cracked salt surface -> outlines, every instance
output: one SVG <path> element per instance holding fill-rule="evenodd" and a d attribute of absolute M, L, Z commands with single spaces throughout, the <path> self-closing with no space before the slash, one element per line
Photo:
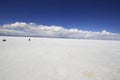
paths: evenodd
<path fill-rule="evenodd" d="M 120 41 L 96 40 L 92 40 L 68 39 L 48 38 L 31 38 L 30 37 L 31 41 L 28 41 L 29 38 L 25 37 L 0 37 L 0 80 L 120 80 Z M 2 39 L 6 39 L 8 41 L 4 42 L 3 43 Z"/>

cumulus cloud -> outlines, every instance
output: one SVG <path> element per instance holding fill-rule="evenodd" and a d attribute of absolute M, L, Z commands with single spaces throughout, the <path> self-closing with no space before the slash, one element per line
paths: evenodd
<path fill-rule="evenodd" d="M 3 35 L 8 35 L 23 36 L 33 36 L 48 37 L 53 37 L 64 38 L 68 38 L 83 39 L 102 39 L 106 40 L 104 39 L 109 40 L 120 40 L 120 34 L 112 33 L 108 32 L 105 30 L 104 30 L 100 32 L 85 31 L 77 29 L 67 29 L 63 27 L 59 26 L 57 26 L 51 25 L 53 26 L 40 25 L 33 23 L 17 22 L 11 24 L 7 24 L 0 26 L 0 34 Z"/>

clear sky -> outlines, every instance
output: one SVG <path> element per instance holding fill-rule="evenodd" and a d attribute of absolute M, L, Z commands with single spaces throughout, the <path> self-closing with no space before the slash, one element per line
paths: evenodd
<path fill-rule="evenodd" d="M 63 26 L 66 28 L 77 28 L 83 30 L 97 31 L 101 31 L 104 29 L 110 32 L 119 33 L 120 33 L 120 0 L 0 0 L 0 25 L 17 22 L 31 22 L 39 24 L 50 25 Z"/>

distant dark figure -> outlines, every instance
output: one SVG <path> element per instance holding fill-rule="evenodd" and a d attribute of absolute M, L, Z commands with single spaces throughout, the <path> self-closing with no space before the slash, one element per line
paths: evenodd
<path fill-rule="evenodd" d="M 6 39 L 1 40 L 4 41 L 6 41 Z"/>
<path fill-rule="evenodd" d="M 31 41 L 31 39 L 28 40 Z"/>

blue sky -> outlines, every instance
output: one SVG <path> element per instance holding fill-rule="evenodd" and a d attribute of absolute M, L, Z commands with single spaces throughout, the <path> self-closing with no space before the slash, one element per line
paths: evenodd
<path fill-rule="evenodd" d="M 28 22 L 26 23 L 32 22 L 37 24 L 41 24 L 51 26 L 49 25 L 63 26 L 66 28 L 77 28 L 82 30 L 93 31 L 101 31 L 104 29 L 110 32 L 116 33 L 120 33 L 120 1 L 118 0 L 0 0 L 0 25 L 17 22 Z"/>

